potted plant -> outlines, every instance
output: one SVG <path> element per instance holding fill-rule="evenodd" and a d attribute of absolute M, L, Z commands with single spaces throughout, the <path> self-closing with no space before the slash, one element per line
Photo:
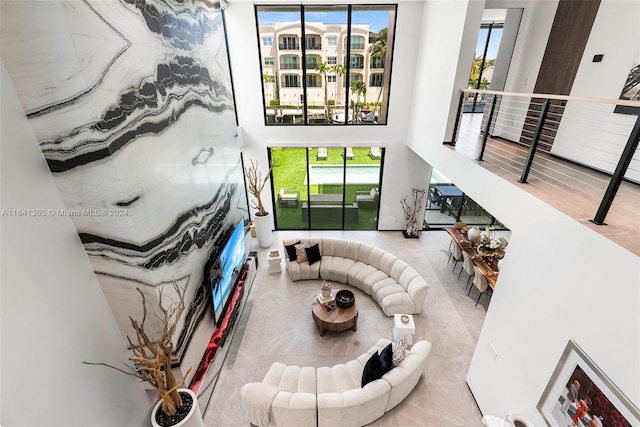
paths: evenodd
<path fill-rule="evenodd" d="M 478 241 L 477 251 L 481 254 L 486 255 L 492 255 L 496 253 L 500 248 L 500 242 L 496 239 L 494 239 L 493 226 L 487 226 L 485 230 L 481 232 Z"/>
<path fill-rule="evenodd" d="M 404 210 L 406 227 L 406 231 L 402 231 L 405 238 L 418 238 L 420 229 L 418 219 L 423 210 L 422 205 L 422 200 L 425 194 L 426 190 L 419 190 L 414 188 L 411 195 L 413 199 L 413 202 L 407 202 L 407 196 L 400 202 Z"/>
<path fill-rule="evenodd" d="M 171 368 L 171 364 L 173 349 L 172 337 L 175 332 L 178 322 L 185 308 L 184 291 L 173 279 L 173 287 L 179 297 L 178 301 L 172 301 L 166 308 L 163 304 L 163 290 L 159 292 L 159 306 L 160 314 L 154 313 L 162 322 L 162 330 L 160 335 L 156 340 L 149 337 L 145 330 L 145 322 L 147 315 L 145 294 L 137 287 L 142 299 L 143 314 L 141 322 L 129 317 L 136 336 L 135 343 L 128 335 L 127 338 L 133 354 L 129 359 L 133 364 L 125 364 L 126 370 L 104 363 L 98 363 L 84 362 L 85 364 L 106 366 L 128 375 L 138 378 L 154 387 L 158 392 L 160 399 L 156 404 L 151 415 L 151 422 L 154 427 L 203 427 L 204 424 L 195 393 L 184 387 L 186 378 L 191 370 L 187 370 L 182 381 L 178 383 Z"/>
<path fill-rule="evenodd" d="M 266 248 L 271 245 L 272 239 L 271 220 L 269 214 L 265 209 L 261 199 L 261 194 L 269 178 L 273 166 L 270 167 L 268 172 L 263 178 L 261 173 L 258 170 L 258 162 L 251 161 L 251 166 L 245 170 L 245 174 L 247 179 L 248 189 L 255 199 L 251 206 L 257 210 L 254 216 L 256 235 L 260 248 Z"/>

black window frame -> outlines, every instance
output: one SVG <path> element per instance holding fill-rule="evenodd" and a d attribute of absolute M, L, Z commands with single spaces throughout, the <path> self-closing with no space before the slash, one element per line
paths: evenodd
<path fill-rule="evenodd" d="M 395 52 L 395 44 L 398 10 L 398 4 L 388 3 L 384 4 L 358 4 L 336 5 L 309 5 L 310 8 L 341 6 L 346 7 L 347 17 L 347 32 L 343 35 L 332 35 L 320 36 L 320 45 L 324 44 L 324 38 L 326 38 L 327 47 L 335 47 L 328 42 L 331 37 L 336 37 L 336 47 L 340 46 L 341 38 L 346 44 L 345 58 L 351 59 L 344 62 L 345 70 L 344 87 L 351 79 L 352 69 L 358 74 L 365 72 L 367 63 L 367 54 L 365 47 L 368 40 L 366 36 L 352 33 L 352 19 L 355 6 L 355 12 L 360 12 L 369 7 L 373 10 L 383 8 L 387 8 L 392 17 L 388 28 L 393 30 L 387 42 L 392 48 L 389 58 L 389 65 L 388 70 L 383 69 L 383 75 L 388 72 L 388 77 L 384 80 L 389 84 L 380 86 L 385 88 L 386 96 L 384 121 L 377 124 L 384 126 L 389 125 L 389 115 L 388 110 L 391 97 L 391 78 L 393 57 Z M 302 77 L 298 76 L 298 86 L 288 86 L 282 85 L 282 87 L 297 87 L 302 88 L 304 102 L 302 108 L 304 112 L 308 112 L 307 97 L 306 59 L 307 39 L 313 37 L 307 37 L 305 25 L 305 4 L 286 6 L 292 9 L 297 8 L 300 13 L 300 35 L 285 34 L 271 39 L 276 39 L 278 49 L 286 50 L 300 50 L 302 55 L 298 64 L 302 71 Z M 351 48 L 353 38 L 359 38 L 365 44 L 361 48 L 358 44 L 354 49 L 358 51 L 355 56 L 360 57 L 361 67 L 357 68 L 352 68 L 350 63 L 352 59 Z M 254 5 L 257 38 L 260 44 L 262 39 L 259 32 L 260 23 L 258 16 L 259 8 L 278 8 L 279 5 L 262 4 Z M 293 125 L 288 123 L 269 122 L 267 115 L 267 108 L 264 89 L 262 93 L 264 122 L 266 126 Z M 302 118 L 302 122 L 293 124 L 295 126 L 305 125 L 322 126 L 336 126 L 336 123 L 309 123 L 308 114 L 304 113 Z M 345 120 L 337 126 L 352 126 L 369 125 Z M 344 105 L 348 105 L 353 99 L 348 89 L 345 93 Z M 283 48 L 292 36 L 296 38 L 294 46 Z M 283 74 L 280 81 L 284 83 L 288 74 Z M 367 82 L 366 76 L 361 76 L 360 81 Z M 365 50 L 364 54 L 359 52 Z M 262 52 L 258 51 L 261 57 Z"/>

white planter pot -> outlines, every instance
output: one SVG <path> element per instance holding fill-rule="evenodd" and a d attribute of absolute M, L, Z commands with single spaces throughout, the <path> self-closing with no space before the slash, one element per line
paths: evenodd
<path fill-rule="evenodd" d="M 263 216 L 254 216 L 255 229 L 259 247 L 263 248 L 267 248 L 271 246 L 272 240 L 272 234 L 270 214 L 268 213 Z"/>
<path fill-rule="evenodd" d="M 187 417 L 182 420 L 178 423 L 171 427 L 204 427 L 203 417 L 199 408 L 197 397 L 193 391 L 186 388 L 182 388 L 177 391 L 190 394 L 193 400 L 193 404 L 191 409 Z M 151 422 L 153 427 L 162 427 L 156 422 L 155 417 L 156 413 L 162 405 L 162 399 L 156 403 L 156 404 L 151 414 Z"/>

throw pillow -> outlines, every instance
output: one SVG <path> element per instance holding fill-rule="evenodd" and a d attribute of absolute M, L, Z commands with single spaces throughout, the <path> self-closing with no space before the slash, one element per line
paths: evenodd
<path fill-rule="evenodd" d="M 361 382 L 361 387 L 363 387 L 367 384 L 377 379 L 381 378 L 382 374 L 378 352 L 375 352 L 370 358 L 365 365 Z"/>
<path fill-rule="evenodd" d="M 310 266 L 316 262 L 321 260 L 321 255 L 320 253 L 318 244 L 315 244 L 309 248 L 305 248 L 305 250 L 308 260 Z"/>
<path fill-rule="evenodd" d="M 405 335 L 402 335 L 395 344 L 394 342 L 392 351 L 393 355 L 392 362 L 393 367 L 397 367 L 404 359 L 406 355 L 407 345 L 407 339 Z"/>
<path fill-rule="evenodd" d="M 296 259 L 296 254 L 295 245 L 300 243 L 302 242 L 298 241 L 296 243 L 289 245 L 285 245 L 285 249 L 288 255 L 290 261 L 295 261 Z"/>
<path fill-rule="evenodd" d="M 389 371 L 394 367 L 392 363 L 393 363 L 393 358 L 392 343 L 387 346 L 380 352 L 379 357 L 381 368 L 382 376 Z"/>
<path fill-rule="evenodd" d="M 305 249 L 309 247 L 309 242 L 304 242 L 306 243 L 302 243 L 294 245 L 296 252 L 296 259 L 298 263 L 306 262 L 307 260 L 307 255 Z"/>
<path fill-rule="evenodd" d="M 377 201 L 378 197 L 378 193 L 376 188 L 372 188 L 370 192 L 370 197 L 375 201 Z"/>

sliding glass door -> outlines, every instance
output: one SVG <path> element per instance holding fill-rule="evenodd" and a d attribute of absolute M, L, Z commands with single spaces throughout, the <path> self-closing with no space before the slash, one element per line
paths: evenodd
<path fill-rule="evenodd" d="M 277 229 L 348 229 L 377 230 L 377 218 L 379 209 L 380 185 L 382 174 L 382 162 L 384 149 L 378 147 L 356 148 L 331 148 L 325 147 L 291 148 L 274 147 L 269 149 L 270 158 L 273 164 L 272 179 L 274 190 L 275 221 Z"/>

